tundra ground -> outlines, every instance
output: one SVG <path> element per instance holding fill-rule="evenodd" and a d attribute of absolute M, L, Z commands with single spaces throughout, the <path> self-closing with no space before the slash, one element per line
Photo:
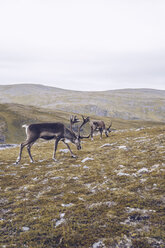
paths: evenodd
<path fill-rule="evenodd" d="M 77 159 L 72 158 L 64 145 L 60 144 L 57 151 L 58 162 L 52 162 L 53 142 L 38 142 L 31 148 L 35 163 L 31 165 L 26 148 L 23 153 L 21 163 L 17 165 L 14 164 L 19 151 L 19 147 L 0 150 L 0 182 L 1 192 L 0 203 L 1 207 L 0 212 L 0 243 L 1 247 L 27 247 L 42 248 L 56 247 L 60 248 L 71 247 L 97 248 L 102 247 L 130 247 L 136 248 L 165 247 L 165 230 L 163 230 L 165 219 L 164 210 L 165 197 L 164 193 L 165 155 L 165 126 L 143 128 L 112 132 L 108 138 L 100 140 L 99 136 L 94 137 L 94 142 L 89 139 L 82 142 L 82 150 L 78 151 L 71 145 L 73 152 L 78 155 Z"/>

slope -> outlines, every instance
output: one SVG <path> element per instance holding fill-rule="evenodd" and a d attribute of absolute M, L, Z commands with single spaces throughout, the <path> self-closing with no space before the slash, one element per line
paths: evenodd
<path fill-rule="evenodd" d="M 25 131 L 22 127 L 23 124 L 28 124 L 42 122 L 62 122 L 66 125 L 69 126 L 70 115 L 74 113 L 55 110 L 48 110 L 44 108 L 37 108 L 33 106 L 24 105 L 18 104 L 0 104 L 0 136 L 1 138 L 0 142 L 13 143 L 19 143 L 25 139 Z M 125 120 L 117 118 L 101 117 L 107 126 L 112 120 L 112 129 L 124 129 L 139 128 L 149 126 L 158 125 L 162 123 L 157 122 L 134 120 Z M 89 124 L 87 124 L 84 129 L 87 134 L 90 131 Z M 99 119 L 99 116 L 90 115 L 90 119 Z M 78 114 L 79 119 L 81 120 L 81 115 Z"/>
<path fill-rule="evenodd" d="M 18 166 L 14 164 L 19 150 L 19 147 L 0 151 L 1 163 L 0 179 L 1 195 L 0 245 L 3 247 L 35 247 L 39 248 L 44 247 L 57 247 L 62 248 L 71 247 L 108 247 L 117 248 L 130 247 L 161 248 L 165 247 L 165 233 L 163 229 L 165 223 L 164 212 L 164 190 L 165 154 L 164 150 L 165 142 L 165 126 L 154 126 L 149 128 L 126 130 L 124 131 L 112 132 L 109 138 L 100 139 L 96 136 L 94 141 L 88 140 L 83 141 L 83 148 L 79 152 L 72 147 L 74 153 L 79 157 L 75 159 L 71 158 L 64 145 L 60 144 L 57 151 L 57 156 L 58 162 L 53 162 L 51 158 L 52 156 L 53 142 L 39 142 L 33 146 L 32 151 L 36 163 L 31 165 L 25 148 L 21 162 Z"/>
<path fill-rule="evenodd" d="M 101 116 L 107 116 L 115 118 L 120 118 L 128 120 L 131 119 L 135 119 L 157 121 L 165 121 L 165 91 L 161 90 L 143 89 L 133 89 L 117 90 L 97 92 L 85 92 L 66 90 L 61 89 L 53 87 L 49 87 L 41 85 L 29 84 L 0 86 L 0 103 L 17 103 L 27 105 L 31 105 L 37 107 L 42 107 L 53 110 L 56 109 L 64 111 L 79 113 L 89 114 Z"/>

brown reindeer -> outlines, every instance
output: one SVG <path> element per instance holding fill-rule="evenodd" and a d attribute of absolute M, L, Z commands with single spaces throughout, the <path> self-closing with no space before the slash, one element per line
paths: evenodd
<path fill-rule="evenodd" d="M 78 134 L 77 134 L 72 130 L 72 126 L 73 124 L 78 122 L 79 120 L 75 117 L 71 117 L 70 120 L 71 129 L 67 128 L 64 124 L 60 122 L 50 123 L 42 123 L 26 125 L 23 125 L 26 129 L 27 140 L 20 144 L 20 150 L 19 155 L 16 161 L 16 165 L 20 162 L 23 148 L 27 145 L 27 149 L 30 159 L 31 162 L 34 162 L 30 151 L 32 146 L 37 140 L 37 139 L 41 138 L 45 140 L 50 140 L 55 139 L 55 144 L 53 156 L 53 160 L 56 161 L 56 157 L 55 157 L 58 144 L 60 140 L 67 146 L 70 152 L 72 157 L 76 157 L 72 152 L 68 144 L 68 141 L 70 141 L 74 144 L 75 144 L 78 150 L 82 149 L 81 148 L 81 139 L 84 138 L 89 138 L 89 136 L 87 137 L 82 137 L 80 134 L 80 130 L 82 126 L 89 122 L 89 117 L 85 118 L 82 115 L 83 121 L 79 128 L 78 129 Z"/>
<path fill-rule="evenodd" d="M 110 131 L 111 133 L 111 130 L 110 129 L 112 125 L 112 121 L 111 123 L 108 127 L 107 129 L 104 122 L 105 121 L 99 120 L 91 120 L 89 124 L 90 124 L 91 131 L 90 136 L 91 134 L 91 140 L 93 140 L 93 134 L 95 131 L 99 131 L 100 133 L 100 138 L 102 138 L 102 134 L 104 130 L 106 136 L 107 138 Z"/>

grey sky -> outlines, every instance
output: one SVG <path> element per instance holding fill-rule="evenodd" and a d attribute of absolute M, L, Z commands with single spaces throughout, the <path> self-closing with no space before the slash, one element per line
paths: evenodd
<path fill-rule="evenodd" d="M 148 88 L 165 89 L 165 34 L 164 30 L 165 20 L 165 0 L 56 0 L 0 0 L 0 84 L 27 83 L 38 83 L 63 88 L 79 90 L 104 90 L 120 88 Z"/>

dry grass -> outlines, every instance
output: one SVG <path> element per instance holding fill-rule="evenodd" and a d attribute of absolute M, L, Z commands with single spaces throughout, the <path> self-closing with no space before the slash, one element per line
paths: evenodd
<path fill-rule="evenodd" d="M 164 223 L 164 179 L 163 175 L 165 170 L 165 126 L 112 132 L 109 138 L 104 137 L 101 141 L 97 135 L 94 141 L 86 140 L 81 151 L 76 151 L 72 145 L 73 150 L 79 157 L 75 159 L 71 158 L 69 153 L 65 153 L 59 150 L 67 148 L 61 144 L 58 148 L 57 156 L 58 162 L 52 162 L 53 142 L 40 142 L 33 146 L 32 151 L 36 163 L 30 164 L 26 149 L 24 152 L 20 165 L 14 165 L 18 152 L 18 147 L 0 151 L 1 195 L 0 201 L 1 207 L 1 236 L 0 245 L 3 247 L 33 247 L 37 248 L 46 247 L 57 247 L 61 248 L 70 247 L 134 247 L 165 247 L 165 238 L 163 229 Z M 86 158 L 85 162 L 82 161 Z"/>

